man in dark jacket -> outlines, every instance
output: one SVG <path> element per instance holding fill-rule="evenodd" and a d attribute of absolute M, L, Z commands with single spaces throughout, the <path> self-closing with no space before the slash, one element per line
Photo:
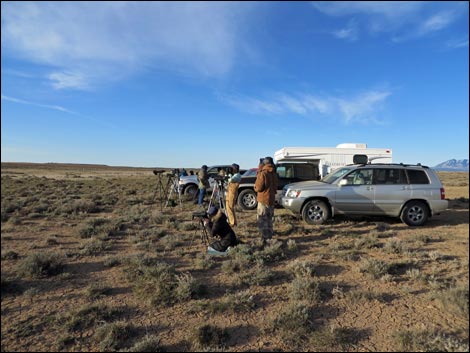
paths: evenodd
<path fill-rule="evenodd" d="M 209 247 L 209 251 L 211 251 L 211 248 L 219 252 L 225 252 L 228 247 L 232 247 L 238 244 L 236 236 L 233 230 L 227 221 L 227 218 L 225 214 L 215 206 L 212 206 L 208 212 L 209 219 L 204 219 L 204 224 L 209 234 L 213 237 L 218 237 L 221 239 L 211 243 Z"/>
<path fill-rule="evenodd" d="M 259 169 L 255 183 L 254 189 L 257 193 L 257 198 L 258 204 L 257 209 L 258 225 L 263 241 L 264 242 L 272 238 L 273 234 L 273 223 L 275 199 L 278 185 L 278 178 L 272 157 L 265 157 L 259 167 Z"/>

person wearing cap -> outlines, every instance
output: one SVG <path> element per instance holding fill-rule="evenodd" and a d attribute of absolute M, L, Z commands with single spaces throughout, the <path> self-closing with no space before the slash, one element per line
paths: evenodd
<path fill-rule="evenodd" d="M 209 251 L 214 250 L 218 252 L 225 252 L 228 247 L 232 247 L 238 244 L 238 242 L 235 233 L 228 223 L 226 215 L 220 210 L 215 206 L 211 206 L 207 214 L 209 218 L 204 220 L 204 225 L 209 234 L 213 237 L 219 237 L 220 239 L 215 241 L 211 243 L 208 249 Z"/>
<path fill-rule="evenodd" d="M 237 225 L 236 213 L 235 212 L 235 207 L 238 194 L 238 190 L 241 180 L 241 175 L 239 172 L 239 164 L 233 163 L 231 167 L 232 172 L 229 176 L 227 190 L 226 209 L 229 223 L 232 227 Z"/>
<path fill-rule="evenodd" d="M 257 193 L 257 203 L 258 201 L 257 209 L 258 227 L 262 237 L 263 243 L 272 238 L 274 233 L 273 228 L 273 223 L 275 199 L 278 185 L 278 178 L 272 157 L 265 157 L 260 165 L 256 179 L 254 189 Z"/>
<path fill-rule="evenodd" d="M 199 190 L 198 201 L 198 205 L 199 205 L 203 206 L 204 196 L 205 198 L 206 189 L 210 187 L 207 170 L 208 169 L 207 165 L 203 165 L 198 173 L 198 182 L 199 180 L 198 186 Z"/>

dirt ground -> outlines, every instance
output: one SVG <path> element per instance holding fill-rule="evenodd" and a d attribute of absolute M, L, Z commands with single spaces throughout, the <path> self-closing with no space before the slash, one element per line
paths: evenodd
<path fill-rule="evenodd" d="M 349 351 L 468 351 L 469 328 L 468 305 L 469 257 L 469 173 L 439 173 L 446 189 L 450 207 L 421 227 L 409 227 L 394 218 L 353 218 L 339 217 L 320 226 L 309 226 L 282 208 L 275 209 L 275 240 L 267 250 L 260 249 L 255 212 L 238 210 L 239 225 L 234 229 L 244 243 L 237 254 L 224 257 L 207 257 L 197 218 L 192 220 L 192 213 L 200 210 L 192 202 L 175 200 L 176 206 L 165 206 L 166 196 L 156 194 L 157 179 L 150 169 L 89 166 L 16 164 L 2 163 L 1 274 L 2 278 L 1 347 L 2 351 Z M 166 297 L 155 277 L 156 262 L 173 267 L 177 284 L 192 282 L 193 286 L 188 296 L 176 288 Z M 38 275 L 33 271 L 39 266 L 32 259 L 35 254 L 56 254 L 60 259 L 59 270 Z"/>

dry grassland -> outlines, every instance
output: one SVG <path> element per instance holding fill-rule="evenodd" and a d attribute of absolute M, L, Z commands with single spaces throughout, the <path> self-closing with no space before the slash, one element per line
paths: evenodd
<path fill-rule="evenodd" d="M 225 257 L 208 257 L 201 239 L 198 221 L 191 218 L 197 207 L 188 201 L 174 207 L 163 207 L 156 192 L 157 180 L 151 169 L 66 165 L 33 165 L 2 163 L 1 202 L 1 351 L 367 351 L 468 351 L 469 327 L 469 173 L 439 173 L 445 187 L 450 209 L 418 228 L 409 227 L 394 218 L 338 218 L 320 226 L 308 226 L 283 209 L 275 210 L 275 238 L 267 248 L 260 247 L 255 212 L 238 211 L 240 225 L 235 230 L 244 243 Z"/>

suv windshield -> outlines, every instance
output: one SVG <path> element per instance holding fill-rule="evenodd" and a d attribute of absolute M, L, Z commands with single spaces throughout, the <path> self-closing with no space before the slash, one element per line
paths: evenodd
<path fill-rule="evenodd" d="M 352 167 L 347 167 L 345 168 L 341 168 L 325 176 L 321 181 L 327 183 L 331 184 L 335 182 L 336 180 L 344 175 L 353 169 Z"/>

